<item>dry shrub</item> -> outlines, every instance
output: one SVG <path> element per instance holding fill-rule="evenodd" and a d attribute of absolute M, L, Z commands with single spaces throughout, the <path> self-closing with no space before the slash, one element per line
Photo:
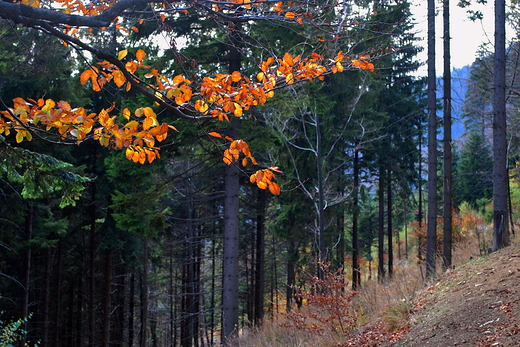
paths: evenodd
<path fill-rule="evenodd" d="M 309 309 L 295 311 L 288 313 L 287 317 L 291 324 L 286 326 L 295 328 L 299 330 L 308 330 L 320 335 L 327 333 L 331 333 L 339 337 L 345 336 L 357 326 L 357 315 L 351 303 L 353 298 L 358 293 L 348 290 L 348 284 L 345 280 L 342 272 L 331 273 L 327 267 L 323 267 L 323 280 L 316 277 L 311 277 L 311 289 L 307 290 L 299 288 L 297 296 L 301 297 L 303 302 L 307 302 Z"/>

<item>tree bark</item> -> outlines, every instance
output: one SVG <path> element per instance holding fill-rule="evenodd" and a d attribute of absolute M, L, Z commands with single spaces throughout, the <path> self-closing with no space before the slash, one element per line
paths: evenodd
<path fill-rule="evenodd" d="M 359 150 L 356 142 L 356 147 L 354 155 L 353 182 L 353 186 L 352 221 L 352 288 L 355 292 L 360 286 L 361 282 L 360 275 L 359 252 L 358 230 L 359 210 Z"/>
<path fill-rule="evenodd" d="M 239 244 L 239 170 L 236 163 L 232 163 L 225 168 L 225 191 L 224 214 L 223 287 L 223 312 L 222 335 L 222 342 L 225 346 L 230 345 L 232 340 L 237 337 L 238 331 L 238 296 L 239 268 L 238 264 Z M 230 38 L 232 45 L 230 50 L 229 67 L 229 73 L 241 70 L 241 56 L 238 50 L 240 40 L 239 35 L 240 31 L 236 23 L 231 23 L 233 27 L 230 34 Z M 232 118 L 228 128 L 227 135 L 234 139 L 236 138 L 238 125 L 238 119 Z"/>
<path fill-rule="evenodd" d="M 393 273 L 393 235 L 392 212 L 392 193 L 391 176 L 391 172 L 392 171 L 388 170 L 386 179 L 387 191 L 387 227 L 388 249 L 388 277 L 392 279 Z"/>
<path fill-rule="evenodd" d="M 104 347 L 109 347 L 110 341 L 110 322 L 111 310 L 112 274 L 112 257 L 110 253 L 105 254 L 104 273 L 104 291 L 103 314 L 103 330 L 102 328 L 103 337 L 102 339 Z"/>
<path fill-rule="evenodd" d="M 443 39 L 444 57 L 443 90 L 443 122 L 444 126 L 443 151 L 444 160 L 443 171 L 444 176 L 443 193 L 443 270 L 445 271 L 452 267 L 452 150 L 451 146 L 452 138 L 451 88 L 451 78 L 450 33 L 450 12 L 449 8 L 450 0 L 443 0 L 443 21 L 444 35 Z"/>
<path fill-rule="evenodd" d="M 426 261 L 426 273 L 428 277 L 432 277 L 436 272 L 436 238 L 437 216 L 437 159 L 436 136 L 437 125 L 436 116 L 436 86 L 435 63 L 435 0 L 428 0 L 428 41 L 427 46 L 428 52 L 428 204 Z"/>
<path fill-rule="evenodd" d="M 260 326 L 263 319 L 264 309 L 265 273 L 265 220 L 266 198 L 266 190 L 258 190 L 258 207 L 256 229 L 256 253 L 255 276 L 255 288 L 254 311 L 254 317 L 253 321 L 255 326 Z"/>
<path fill-rule="evenodd" d="M 506 64 L 505 39 L 505 0 L 495 0 L 495 44 L 494 67 L 493 132 L 493 155 L 494 159 L 493 170 L 494 231 L 493 234 L 493 250 L 495 251 L 508 245 L 509 241 L 508 214 L 507 196 L 508 188 L 507 165 L 506 115 L 505 102 L 505 95 L 506 91 L 505 80 L 506 76 L 505 71 Z"/>
<path fill-rule="evenodd" d="M 148 308 L 149 304 L 148 283 L 148 269 L 149 257 L 148 242 L 148 238 L 145 236 L 143 239 L 143 268 L 141 276 L 141 310 L 140 347 L 147 347 L 148 339 Z"/>
<path fill-rule="evenodd" d="M 318 274 L 318 278 L 322 280 L 324 279 L 323 267 L 327 261 L 327 250 L 325 244 L 324 200 L 323 171 L 322 145 L 320 120 L 320 116 L 316 113 L 316 133 L 317 141 L 316 150 L 318 190 L 318 262 L 317 266 Z"/>
<path fill-rule="evenodd" d="M 28 206 L 27 214 L 25 222 L 25 237 L 27 244 L 27 248 L 25 252 L 24 267 L 24 282 L 22 309 L 22 317 L 26 318 L 29 314 L 29 302 L 31 270 L 32 252 L 29 242 L 32 238 L 33 226 L 33 217 L 34 210 L 33 205 L 29 201 Z M 28 319 L 24 324 L 24 329 L 26 332 L 29 331 L 28 326 Z M 25 342 L 27 336 L 25 333 L 23 342 Z"/>
<path fill-rule="evenodd" d="M 384 168 L 380 167 L 379 170 L 378 198 L 378 277 L 379 281 L 383 280 L 385 276 L 384 257 L 384 189 L 385 183 L 384 172 Z"/>

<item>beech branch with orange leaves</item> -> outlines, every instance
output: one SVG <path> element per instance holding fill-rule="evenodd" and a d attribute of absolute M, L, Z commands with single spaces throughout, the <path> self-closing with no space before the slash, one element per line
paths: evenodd
<path fill-rule="evenodd" d="M 195 85 L 183 75 L 170 77 L 145 64 L 146 52 L 141 49 L 132 54 L 126 49 L 115 55 L 104 52 L 92 46 L 88 40 L 77 36 L 78 31 L 90 28 L 105 28 L 112 25 L 121 32 L 138 31 L 137 27 L 124 28 L 119 24 L 118 18 L 129 15 L 137 24 L 147 20 L 142 18 L 143 13 L 147 13 L 157 21 L 164 22 L 167 15 L 182 15 L 188 8 L 205 12 L 207 16 L 225 18 L 229 20 L 276 20 L 304 25 L 316 19 L 308 9 L 319 5 L 305 1 L 260 1 L 238 0 L 229 1 L 197 0 L 192 2 L 136 0 L 101 1 L 94 3 L 85 3 L 81 0 L 59 0 L 45 4 L 40 0 L 22 0 L 17 2 L 0 1 L 0 17 L 39 30 L 56 37 L 79 51 L 88 51 L 100 60 L 80 74 L 80 83 L 90 85 L 94 91 L 100 91 L 109 84 L 125 91 L 133 89 L 153 100 L 157 105 L 171 111 L 180 118 L 197 121 L 215 118 L 221 121 L 229 121 L 229 116 L 240 117 L 252 107 L 265 104 L 268 99 L 273 97 L 275 89 L 298 82 L 316 79 L 323 80 L 326 75 L 341 72 L 345 69 L 361 69 L 373 71 L 374 67 L 369 56 L 347 57 L 341 51 L 331 58 L 314 53 L 304 57 L 287 53 L 281 58 L 270 57 L 260 64 L 258 74 L 252 78 L 237 72 L 204 77 Z M 0 134 L 7 136 L 14 134 L 16 142 L 29 141 L 39 132 L 55 130 L 60 139 L 80 143 L 90 138 L 98 141 L 102 146 L 118 149 L 125 149 L 127 158 L 138 163 L 152 162 L 160 156 L 158 144 L 167 138 L 169 130 L 177 130 L 171 124 L 160 123 L 154 110 L 149 107 L 141 107 L 134 110 L 125 109 L 114 115 L 115 105 L 96 113 L 88 111 L 81 107 L 73 107 L 65 101 L 14 98 L 12 107 L 0 112 Z M 248 163 L 257 164 L 246 142 L 242 140 L 229 138 L 214 132 L 208 134 L 229 141 L 229 148 L 223 152 L 223 161 L 229 165 L 238 161 L 245 167 Z M 261 189 L 268 189 L 274 194 L 280 194 L 280 188 L 274 181 L 278 167 L 257 170 L 249 179 Z M 148 5 L 138 19 L 133 11 L 134 7 Z M 324 8 L 333 8 L 335 4 L 320 4 Z M 341 14 L 341 23 L 345 22 L 345 14 Z M 327 26 L 334 27 L 337 23 L 329 22 Z"/>

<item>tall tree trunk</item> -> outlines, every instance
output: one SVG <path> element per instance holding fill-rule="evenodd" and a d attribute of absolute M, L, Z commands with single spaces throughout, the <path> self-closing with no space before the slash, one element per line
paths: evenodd
<path fill-rule="evenodd" d="M 506 117 L 505 96 L 506 90 L 505 81 L 506 77 L 505 70 L 506 65 L 505 40 L 505 0 L 495 0 L 495 44 L 494 67 L 493 132 L 493 155 L 494 159 L 493 170 L 493 190 L 494 212 L 493 217 L 494 221 L 493 244 L 493 250 L 495 251 L 509 244 L 508 212 L 507 197 L 508 188 L 507 165 Z"/>
<path fill-rule="evenodd" d="M 44 291 L 43 314 L 43 324 L 42 343 L 42 347 L 46 347 L 50 346 L 49 342 L 50 328 L 50 309 L 51 277 L 51 269 L 52 249 L 48 246 L 46 250 L 45 261 L 45 272 Z"/>
<path fill-rule="evenodd" d="M 385 177 L 384 168 L 380 166 L 379 171 L 378 196 L 378 280 L 381 281 L 385 278 L 384 258 L 384 197 Z"/>
<path fill-rule="evenodd" d="M 34 209 L 33 205 L 30 201 L 28 204 L 27 214 L 25 222 L 25 237 L 27 244 L 27 248 L 25 252 L 24 263 L 23 299 L 22 304 L 22 317 L 28 317 L 29 313 L 29 303 L 30 283 L 32 252 L 29 241 L 32 239 L 33 227 Z M 29 331 L 28 324 L 28 319 L 24 324 L 24 328 L 25 332 Z M 24 338 L 24 344 L 27 337 L 25 333 Z"/>
<path fill-rule="evenodd" d="M 109 347 L 110 341 L 110 322 L 111 310 L 112 274 L 112 256 L 110 252 L 105 255 L 104 270 L 104 293 L 103 312 L 103 316 L 102 331 L 103 337 L 102 339 L 104 347 Z"/>
<path fill-rule="evenodd" d="M 61 345 L 62 332 L 61 321 L 62 309 L 61 300 L 62 294 L 61 290 L 62 276 L 62 242 L 60 241 L 57 246 L 57 267 L 56 274 L 57 272 L 56 289 L 56 295 L 55 299 L 56 301 L 55 316 L 56 314 L 55 321 L 56 326 L 55 329 L 55 336 L 54 347 L 60 347 Z M 70 310 L 74 307 L 71 305 Z"/>
<path fill-rule="evenodd" d="M 388 249 L 388 276 L 390 279 L 393 275 L 393 234 L 392 211 L 392 190 L 391 179 L 392 179 L 390 170 L 388 170 L 386 179 L 387 189 L 387 227 Z"/>
<path fill-rule="evenodd" d="M 232 340 L 236 337 L 238 326 L 238 265 L 239 243 L 239 218 L 238 214 L 239 204 L 239 171 L 236 165 L 233 163 L 226 167 L 225 178 L 225 191 L 224 244 L 223 277 L 223 315 L 222 336 L 224 345 L 230 345 Z M 230 137 L 234 137 L 234 131 L 228 133 Z M 229 128 L 234 128 L 232 124 Z"/>
<path fill-rule="evenodd" d="M 140 292 L 141 296 L 141 312 L 140 343 L 140 347 L 148 347 L 148 320 L 149 298 L 148 273 L 149 259 L 148 238 L 145 236 L 143 239 L 143 268 L 141 276 L 141 288 Z"/>
<path fill-rule="evenodd" d="M 288 241 L 287 260 L 287 276 L 286 299 L 286 311 L 290 312 L 292 309 L 293 300 L 295 300 L 294 291 L 296 276 L 295 262 L 298 257 L 298 250 L 297 243 L 291 236 Z M 272 299 L 272 292 L 271 294 L 271 301 Z"/>
<path fill-rule="evenodd" d="M 239 245 L 239 170 L 236 164 L 232 163 L 226 167 L 225 172 L 224 232 L 223 287 L 223 312 L 222 335 L 222 343 L 225 345 L 230 345 L 232 340 L 238 335 L 238 299 L 239 269 L 238 263 Z M 241 70 L 241 55 L 238 49 L 240 40 L 239 36 L 240 32 L 239 26 L 235 23 L 231 23 L 232 26 L 230 36 L 232 46 L 230 50 L 229 69 L 229 73 Z M 237 118 L 232 118 L 228 128 L 227 135 L 235 140 L 237 134 L 238 122 Z"/>
<path fill-rule="evenodd" d="M 97 208 L 95 200 L 96 198 L 96 184 L 93 182 L 91 191 L 92 199 L 89 209 L 90 209 L 90 227 L 89 268 L 89 301 L 88 324 L 88 336 L 89 346 L 94 346 L 95 342 L 95 290 L 96 286 L 95 275 L 95 260 L 97 247 L 96 242 L 96 212 Z"/>
<path fill-rule="evenodd" d="M 417 219 L 419 230 L 422 230 L 423 220 L 423 202 L 422 167 L 422 136 L 423 138 L 422 127 L 420 123 L 418 127 L 419 128 L 418 149 L 419 147 L 418 166 L 418 210 L 416 219 Z M 417 257 L 419 262 L 422 263 L 423 257 L 423 240 L 421 236 L 418 237 L 417 252 Z"/>
<path fill-rule="evenodd" d="M 436 273 L 436 241 L 437 207 L 437 159 L 436 136 L 437 125 L 436 116 L 436 86 L 435 63 L 435 0 L 428 0 L 428 41 L 427 45 L 428 49 L 428 141 L 428 204 L 426 262 L 426 273 L 429 278 Z"/>
<path fill-rule="evenodd" d="M 253 321 L 255 326 L 260 326 L 263 319 L 264 307 L 265 275 L 265 220 L 266 198 L 266 190 L 258 190 L 258 199 L 256 227 L 256 252 L 255 275 L 255 284 L 254 313 L 254 317 Z"/>
<path fill-rule="evenodd" d="M 130 280 L 129 301 L 128 324 L 128 345 L 129 347 L 133 347 L 134 343 L 135 335 L 134 331 L 135 297 L 135 275 L 132 271 L 132 273 L 130 276 Z"/>
<path fill-rule="evenodd" d="M 316 130 L 317 144 L 316 148 L 317 158 L 317 168 L 318 190 L 318 265 L 318 279 L 324 279 L 323 266 L 327 261 L 327 250 L 325 244 L 324 198 L 323 171 L 322 145 L 320 120 L 320 116 L 316 113 Z"/>
<path fill-rule="evenodd" d="M 450 12 L 449 8 L 450 0 L 443 0 L 443 21 L 444 35 L 443 39 L 444 55 L 443 93 L 443 117 L 444 131 L 443 148 L 444 163 L 443 205 L 443 270 L 445 271 L 452 267 L 452 150 L 451 146 L 452 138 L 451 90 L 451 78 L 450 33 Z"/>
<path fill-rule="evenodd" d="M 359 152 L 358 145 L 356 142 L 356 147 L 354 155 L 353 189 L 352 216 L 352 288 L 355 292 L 360 286 L 361 282 L 360 274 L 359 253 L 358 229 L 359 209 Z"/>

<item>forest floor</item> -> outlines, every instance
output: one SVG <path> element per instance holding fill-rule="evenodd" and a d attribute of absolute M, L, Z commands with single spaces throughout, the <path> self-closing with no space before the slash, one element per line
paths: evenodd
<path fill-rule="evenodd" d="M 397 267 L 392 281 L 380 284 L 377 280 L 367 283 L 357 295 L 353 304 L 357 312 L 362 314 L 357 319 L 358 327 L 345 336 L 331 333 L 324 329 L 320 332 L 307 328 L 296 328 L 285 320 L 264 324 L 260 332 L 245 334 L 238 347 L 258 347 L 262 346 L 283 347 L 421 347 L 429 346 L 440 347 L 460 346 L 475 347 L 520 347 L 520 237 L 516 237 L 515 242 L 510 246 L 493 253 L 484 255 L 475 255 L 474 251 L 480 249 L 473 244 L 469 247 L 459 247 L 454 255 L 456 267 L 440 276 L 425 286 L 421 268 L 414 263 Z M 320 312 L 310 306 L 307 315 L 311 317 Z M 333 318 L 328 325 L 334 327 L 338 320 Z"/>
<path fill-rule="evenodd" d="M 419 292 L 412 301 L 412 307 L 408 320 L 408 324 L 404 324 L 401 329 L 370 344 L 374 346 L 407 346 L 436 346 L 440 347 L 455 346 L 520 346 L 520 244 L 513 244 L 512 246 L 484 256 L 475 256 L 466 263 L 437 278 L 436 282 Z M 357 337 L 358 345 L 364 345 L 371 340 L 370 336 L 362 337 L 370 331 L 370 327 L 366 327 Z"/>

